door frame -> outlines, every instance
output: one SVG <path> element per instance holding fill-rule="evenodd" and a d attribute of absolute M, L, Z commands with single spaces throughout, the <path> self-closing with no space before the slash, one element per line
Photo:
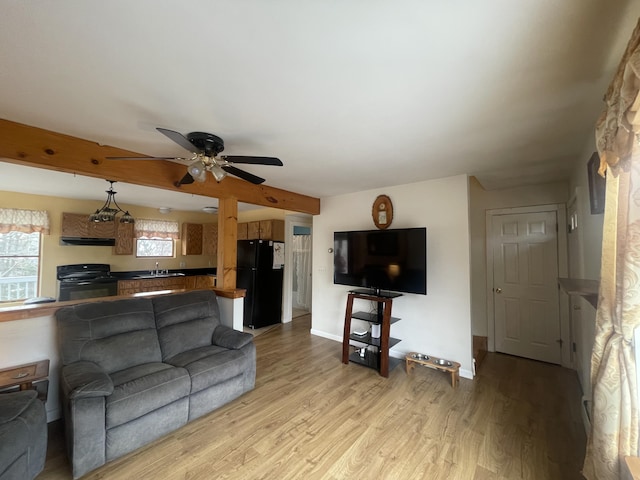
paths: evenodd
<path fill-rule="evenodd" d="M 282 323 L 288 323 L 292 321 L 292 302 L 293 274 L 292 270 L 293 260 L 293 254 L 292 250 L 294 226 L 298 226 L 311 228 L 311 239 L 313 245 L 313 218 L 311 215 L 297 214 L 289 214 L 285 216 L 285 257 L 284 276 L 283 295 L 282 318 Z"/>
<path fill-rule="evenodd" d="M 495 326 L 493 284 L 494 280 L 493 269 L 494 260 L 493 249 L 494 240 L 491 235 L 493 217 L 499 215 L 550 212 L 556 212 L 558 228 L 557 237 L 558 259 L 558 273 L 560 277 L 567 277 L 568 273 L 567 231 L 566 204 L 554 204 L 486 210 L 485 230 L 486 260 L 486 281 L 488 350 L 495 353 Z M 560 337 L 562 341 L 561 354 L 561 365 L 565 367 L 572 367 L 570 349 L 571 344 L 569 310 L 566 295 L 559 295 Z"/>

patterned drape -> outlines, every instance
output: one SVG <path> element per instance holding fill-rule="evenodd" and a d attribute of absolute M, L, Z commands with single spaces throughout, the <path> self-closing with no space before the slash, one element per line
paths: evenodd
<path fill-rule="evenodd" d="M 0 233 L 7 233 L 11 231 L 16 231 L 26 233 L 30 233 L 39 232 L 43 234 L 50 234 L 49 216 L 47 211 L 41 211 L 18 209 L 0 208 Z"/>
<path fill-rule="evenodd" d="M 179 239 L 179 223 L 175 221 L 148 219 L 136 219 L 135 228 L 135 235 L 137 239 L 143 237 L 150 238 Z"/>
<path fill-rule="evenodd" d="M 596 140 L 601 162 L 601 171 L 607 173 L 600 288 L 596 320 L 596 331 L 591 363 L 592 393 L 593 397 L 592 426 L 588 441 L 583 473 L 588 480 L 620 479 L 624 455 L 638 455 L 638 404 L 635 355 L 632 342 L 635 328 L 640 327 L 640 149 L 637 136 L 640 126 L 637 117 L 637 101 L 640 84 L 640 21 L 633 34 L 616 75 L 605 97 L 606 109 L 596 125 Z"/>

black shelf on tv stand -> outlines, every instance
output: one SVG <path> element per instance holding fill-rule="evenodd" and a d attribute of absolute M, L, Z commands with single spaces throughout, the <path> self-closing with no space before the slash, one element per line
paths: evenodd
<path fill-rule="evenodd" d="M 404 295 L 401 293 L 386 291 L 379 289 L 371 288 L 366 289 L 353 289 L 348 292 L 359 295 L 375 297 L 384 298 L 396 298 Z"/>
<path fill-rule="evenodd" d="M 389 371 L 402 361 L 389 357 L 389 349 L 402 340 L 390 337 L 390 325 L 401 319 L 391 316 L 392 299 L 403 295 L 398 293 L 375 291 L 364 289 L 350 290 L 348 295 L 344 326 L 342 362 L 346 364 L 352 362 L 378 370 L 381 376 L 388 377 Z M 379 324 L 381 328 L 380 338 L 373 338 L 370 333 L 360 336 L 351 332 L 351 322 L 353 318 L 375 324 Z M 355 298 L 377 302 L 377 313 L 353 312 L 353 305 Z M 363 358 L 358 351 L 349 355 L 349 348 L 351 340 L 378 347 L 378 352 L 374 353 L 366 350 Z"/>

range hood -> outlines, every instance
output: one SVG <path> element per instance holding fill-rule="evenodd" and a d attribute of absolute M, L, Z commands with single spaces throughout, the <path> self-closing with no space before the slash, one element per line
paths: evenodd
<path fill-rule="evenodd" d="M 60 245 L 74 245 L 97 246 L 115 246 L 115 238 L 102 238 L 80 237 L 60 237 Z"/>

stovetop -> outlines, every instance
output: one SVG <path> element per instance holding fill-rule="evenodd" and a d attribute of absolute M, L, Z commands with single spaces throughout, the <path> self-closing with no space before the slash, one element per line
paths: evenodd
<path fill-rule="evenodd" d="M 57 279 L 63 282 L 67 282 L 96 281 L 112 279 L 110 272 L 110 265 L 106 264 L 76 264 L 74 265 L 63 265 L 57 267 Z"/>

